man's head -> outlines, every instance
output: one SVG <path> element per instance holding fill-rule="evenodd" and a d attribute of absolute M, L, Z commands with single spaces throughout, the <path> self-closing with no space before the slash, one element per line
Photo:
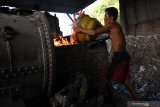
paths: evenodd
<path fill-rule="evenodd" d="M 108 17 L 112 17 L 114 21 L 116 21 L 118 16 L 118 10 L 114 7 L 108 7 L 110 8 L 106 8 L 105 11 L 105 17 L 108 16 Z"/>

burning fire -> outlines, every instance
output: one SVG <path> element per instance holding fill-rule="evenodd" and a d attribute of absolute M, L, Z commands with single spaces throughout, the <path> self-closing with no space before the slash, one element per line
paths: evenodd
<path fill-rule="evenodd" d="M 71 45 L 76 44 L 76 43 L 72 37 L 71 35 L 70 37 L 70 41 L 66 40 L 68 39 L 61 36 L 59 36 L 53 39 L 54 45 L 56 47 L 67 45 Z"/>
<path fill-rule="evenodd" d="M 73 31 L 70 37 L 70 39 L 68 42 L 67 38 L 61 36 L 61 35 L 55 38 L 53 38 L 54 46 L 57 47 L 67 45 L 73 45 L 79 43 L 77 41 L 76 32 Z M 84 12 L 80 12 L 79 14 L 78 12 L 78 16 L 80 16 L 84 15 Z M 76 15 L 74 19 L 76 20 L 78 17 L 76 19 Z M 72 26 L 74 24 L 73 22 Z M 75 20 L 75 22 L 76 22 L 76 21 Z"/>

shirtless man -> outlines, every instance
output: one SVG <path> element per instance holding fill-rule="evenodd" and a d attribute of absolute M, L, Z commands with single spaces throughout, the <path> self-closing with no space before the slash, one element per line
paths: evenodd
<path fill-rule="evenodd" d="M 102 27 L 95 30 L 93 30 L 85 29 L 77 25 L 74 25 L 73 28 L 76 32 L 82 32 L 88 34 L 92 36 L 103 33 L 107 33 L 108 34 L 110 39 L 112 43 L 112 58 L 111 62 L 107 71 L 106 80 L 110 85 L 109 85 L 111 90 L 112 83 L 111 85 L 111 80 L 122 82 L 127 88 L 130 93 L 131 93 L 135 100 L 139 100 L 139 96 L 137 94 L 135 90 L 135 87 L 131 84 L 130 80 L 129 71 L 129 66 L 130 58 L 125 48 L 126 45 L 125 36 L 124 36 L 120 25 L 116 22 L 118 14 L 118 10 L 116 8 L 112 7 L 105 9 L 105 14 L 104 21 L 105 25 Z"/>

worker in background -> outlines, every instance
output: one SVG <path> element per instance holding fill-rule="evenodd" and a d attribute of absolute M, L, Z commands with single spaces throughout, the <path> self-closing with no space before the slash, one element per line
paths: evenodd
<path fill-rule="evenodd" d="M 73 30 L 76 32 L 82 32 L 92 36 L 104 33 L 107 33 L 109 36 L 110 41 L 111 39 L 112 45 L 112 57 L 111 61 L 107 70 L 107 72 L 105 76 L 106 80 L 106 82 L 109 86 L 111 91 L 112 87 L 112 83 L 111 80 L 113 81 L 117 81 L 122 83 L 126 86 L 128 90 L 132 95 L 134 99 L 135 100 L 139 100 L 139 96 L 136 91 L 134 85 L 131 83 L 130 78 L 129 69 L 130 57 L 126 50 L 126 42 L 124 34 L 123 34 L 121 26 L 116 22 L 118 14 L 118 10 L 114 7 L 108 7 L 110 8 L 106 8 L 105 11 L 104 21 L 105 25 L 103 27 L 93 30 L 86 29 L 76 24 L 73 24 Z M 112 94 L 112 91 L 111 92 Z"/>

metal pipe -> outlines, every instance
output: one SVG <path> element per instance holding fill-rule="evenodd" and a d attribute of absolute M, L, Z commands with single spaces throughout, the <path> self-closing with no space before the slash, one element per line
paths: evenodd
<path fill-rule="evenodd" d="M 68 17 L 69 17 L 72 22 L 74 21 L 71 16 L 67 13 L 66 13 Z"/>

